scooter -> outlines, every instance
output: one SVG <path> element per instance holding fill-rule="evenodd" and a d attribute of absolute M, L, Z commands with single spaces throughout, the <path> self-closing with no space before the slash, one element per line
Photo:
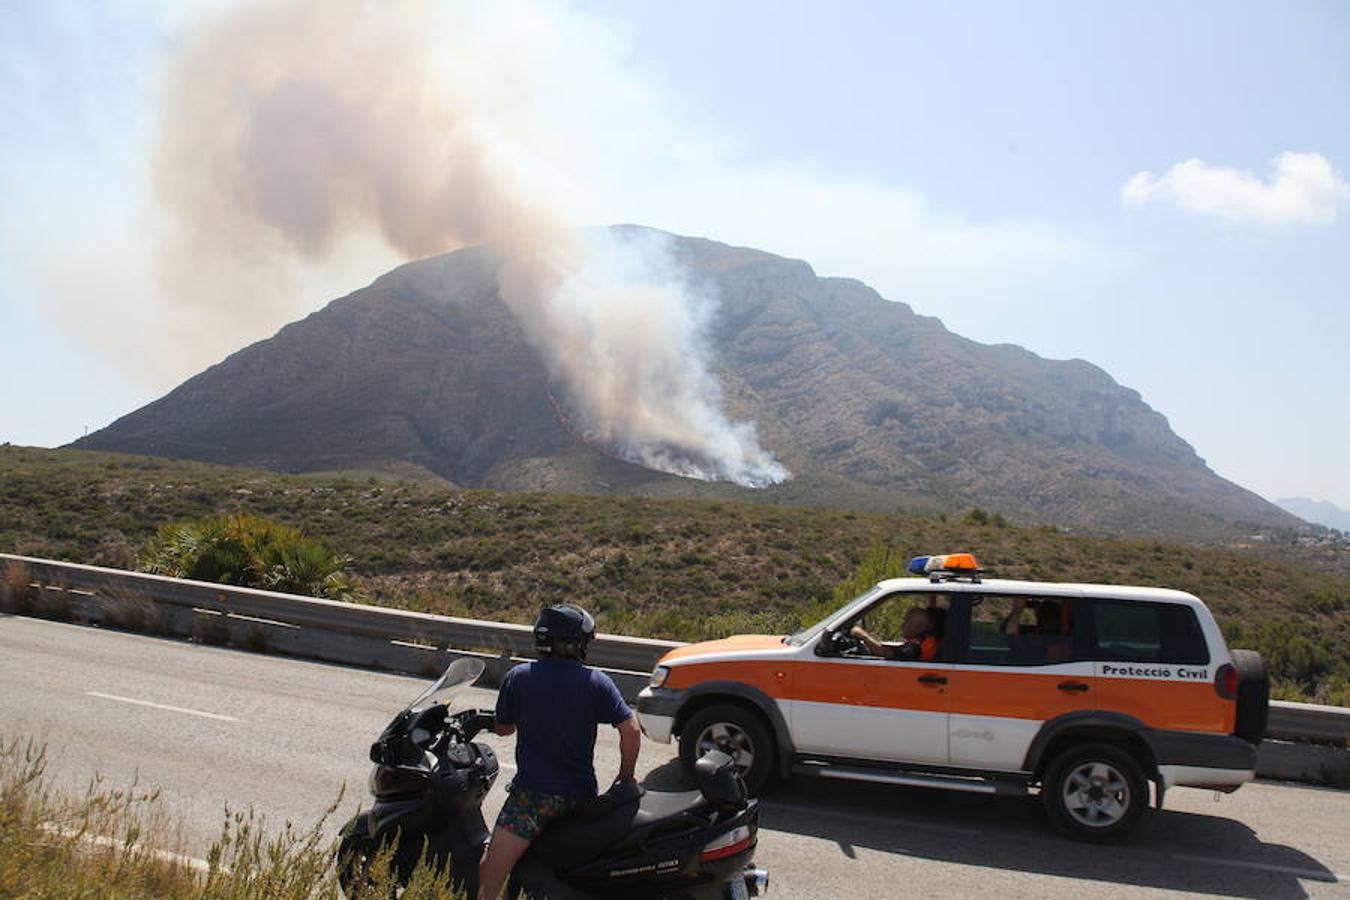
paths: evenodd
<path fill-rule="evenodd" d="M 622 783 L 547 827 L 514 869 L 506 894 L 513 900 L 605 900 L 623 897 L 632 900 L 744 900 L 767 892 L 768 873 L 752 864 L 758 829 L 758 801 L 747 797 L 744 784 L 729 755 L 713 751 L 697 761 L 695 791 L 676 793 L 648 790 L 634 782 Z M 480 677 L 485 665 L 479 659 L 459 658 L 389 724 L 369 750 L 374 765 L 368 782 L 375 804 L 346 823 L 338 849 L 338 875 L 345 894 L 352 897 L 380 851 L 392 852 L 391 867 L 399 884 L 406 884 L 420 860 L 449 869 L 455 887 L 476 898 L 479 861 L 490 835 L 480 807 L 500 771 L 494 750 L 473 738 L 494 725 L 493 713 L 472 709 L 450 712 L 453 697 Z"/>

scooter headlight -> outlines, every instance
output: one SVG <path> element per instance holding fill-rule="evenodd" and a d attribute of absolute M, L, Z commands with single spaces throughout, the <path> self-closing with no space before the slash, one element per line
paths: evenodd
<path fill-rule="evenodd" d="M 428 781 L 426 773 L 417 770 L 401 767 L 377 766 L 372 772 L 370 778 L 370 790 L 373 795 L 381 799 L 390 799 L 417 795 L 423 793 L 427 789 Z"/>
<path fill-rule="evenodd" d="M 669 667 L 661 665 L 657 665 L 652 672 L 649 683 L 651 687 L 658 688 L 663 686 L 667 679 L 670 671 Z"/>

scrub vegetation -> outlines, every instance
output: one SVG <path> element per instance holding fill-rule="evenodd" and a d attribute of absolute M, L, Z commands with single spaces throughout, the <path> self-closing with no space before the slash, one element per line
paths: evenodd
<path fill-rule="evenodd" d="M 156 791 L 133 785 L 124 789 L 106 787 L 96 779 L 84 794 L 75 797 L 56 790 L 46 772 L 46 751 L 33 741 L 12 737 L 0 742 L 0 898 L 77 898 L 193 900 L 314 900 L 341 897 L 332 863 L 335 844 L 327 818 L 302 831 L 288 824 L 276 831 L 250 812 L 228 812 L 220 834 L 200 861 L 183 855 L 177 824 L 165 814 Z M 451 891 L 447 874 L 420 867 L 401 897 L 419 900 L 452 900 L 463 895 Z M 375 862 L 362 898 L 394 897 L 388 854 Z"/>
<path fill-rule="evenodd" d="M 297 528 L 244 513 L 207 516 L 191 521 L 162 526 L 140 554 L 138 569 L 154 574 L 336 599 L 351 599 L 352 583 L 345 570 L 350 560 L 320 542 L 307 537 Z"/>
<path fill-rule="evenodd" d="M 949 516 L 889 515 L 726 502 L 491 492 L 364 477 L 290 476 L 188 462 L 80 451 L 0 447 L 0 548 L 6 552 L 135 569 L 162 525 L 215 516 L 257 516 L 292 526 L 350 559 L 351 586 L 365 602 L 439 613 L 528 622 L 541 605 L 566 599 L 587 604 L 605 631 L 692 641 L 739 632 L 781 633 L 806 625 L 913 555 L 970 550 L 998 577 L 1153 585 L 1190 591 L 1205 600 L 1222 623 L 1231 645 L 1258 649 L 1270 665 L 1278 697 L 1350 704 L 1350 577 L 1343 568 L 1265 558 L 1252 551 L 1073 535 L 1049 526 L 1017 527 L 994 512 L 953 511 Z"/>

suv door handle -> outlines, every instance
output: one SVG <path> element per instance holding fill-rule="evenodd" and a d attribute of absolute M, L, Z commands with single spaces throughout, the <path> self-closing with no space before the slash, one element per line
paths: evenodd
<path fill-rule="evenodd" d="M 918 677 L 919 682 L 926 685 L 943 685 L 949 681 L 945 676 L 933 674 L 926 674 Z"/>
<path fill-rule="evenodd" d="M 1089 690 L 1089 685 L 1081 682 L 1071 681 L 1065 681 L 1058 684 L 1058 690 L 1065 692 L 1085 692 Z"/>

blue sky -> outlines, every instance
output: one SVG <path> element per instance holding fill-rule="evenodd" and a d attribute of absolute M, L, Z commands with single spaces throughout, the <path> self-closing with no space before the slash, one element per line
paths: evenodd
<path fill-rule="evenodd" d="M 1164 3 L 584 3 L 546 7 L 553 21 L 582 24 L 535 57 L 559 57 L 539 106 L 568 112 L 575 133 L 538 149 L 588 196 L 581 216 L 590 221 L 636 221 L 806 258 L 823 274 L 853 275 L 980 341 L 1018 343 L 1049 357 L 1089 359 L 1144 395 L 1219 473 L 1269 497 L 1303 494 L 1350 507 L 1347 335 L 1350 327 L 1350 202 L 1340 190 L 1350 169 L 1350 8 L 1344 4 Z M 377 276 L 394 258 L 377 254 L 309 271 L 294 303 L 157 368 L 181 342 L 159 326 L 175 315 L 172 298 L 149 303 L 155 277 L 137 257 L 152 201 L 147 185 L 162 60 L 201 14 L 196 7 L 149 3 L 76 4 L 21 0 L 0 10 L 0 71 L 7 85 L 0 109 L 10 135 L 0 148 L 0 351 L 9 364 L 0 386 L 0 440 L 49 445 L 64 442 L 153 398 L 234 348 Z M 1306 176 L 1272 191 L 1275 159 L 1291 152 Z M 1140 172 L 1152 173 L 1151 189 L 1126 202 L 1124 188 Z M 504 83 L 535 84 L 516 71 L 502 60 Z M 1334 174 L 1318 181 L 1317 160 Z"/>

